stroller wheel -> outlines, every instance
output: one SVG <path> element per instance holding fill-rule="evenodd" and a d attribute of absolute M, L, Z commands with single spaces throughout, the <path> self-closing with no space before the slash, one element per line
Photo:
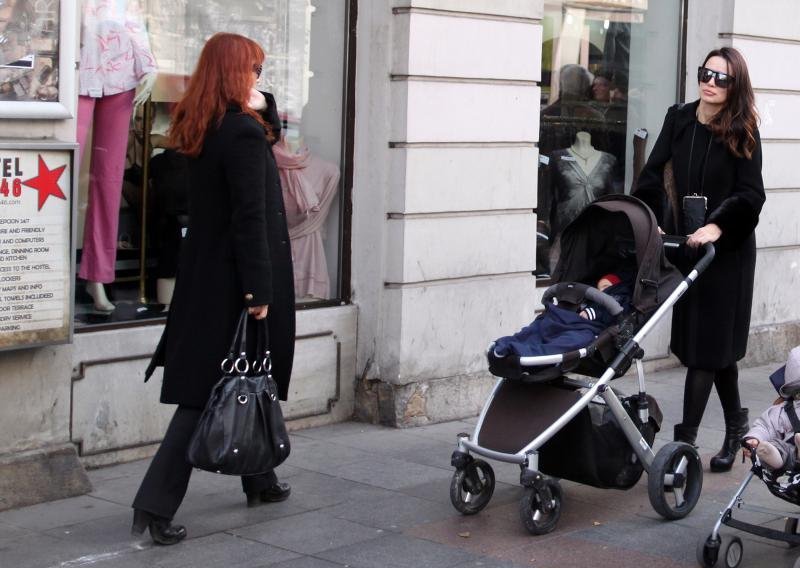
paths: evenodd
<path fill-rule="evenodd" d="M 696 450 L 688 444 L 677 442 L 673 442 L 664 446 L 657 454 L 650 467 L 648 474 L 648 493 L 652 507 L 660 515 L 669 520 L 673 520 L 683 518 L 691 512 L 697 503 L 702 489 L 703 474 L 701 462 Z"/>
<path fill-rule="evenodd" d="M 721 541 L 722 539 L 714 540 L 711 535 L 701 537 L 698 541 L 696 549 L 696 558 L 699 565 L 705 568 L 713 568 L 717 563 L 719 556 Z"/>
<path fill-rule="evenodd" d="M 557 480 L 550 479 L 546 481 L 546 488 L 527 487 L 520 503 L 519 513 L 522 523 L 529 532 L 534 535 L 544 535 L 554 530 L 559 520 L 561 512 L 562 492 L 561 487 Z M 550 493 L 549 497 L 546 492 Z"/>
<path fill-rule="evenodd" d="M 737 536 L 721 534 L 718 540 L 713 540 L 711 535 L 700 539 L 697 546 L 697 560 L 700 566 L 707 568 L 711 568 L 718 565 L 725 568 L 737 568 L 741 563 L 743 556 L 743 544 L 741 539 Z"/>
<path fill-rule="evenodd" d="M 456 470 L 451 481 L 450 490 L 451 501 L 456 510 L 466 515 L 472 515 L 478 513 L 489 503 L 495 487 L 495 478 L 493 470 L 489 464 L 482 460 L 473 460 L 465 468 Z"/>
<path fill-rule="evenodd" d="M 720 551 L 720 558 L 725 568 L 737 568 L 741 563 L 743 555 L 743 544 L 741 539 L 737 536 L 730 536 L 724 535 L 721 540 Z"/>
<path fill-rule="evenodd" d="M 791 535 L 798 535 L 798 519 L 791 517 L 786 520 L 784 531 Z M 793 543 L 789 543 L 789 548 L 795 548 L 799 545 Z"/>

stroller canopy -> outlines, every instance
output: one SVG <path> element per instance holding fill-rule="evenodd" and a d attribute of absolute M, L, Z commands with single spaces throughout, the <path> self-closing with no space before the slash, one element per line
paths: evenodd
<path fill-rule="evenodd" d="M 646 314 L 656 309 L 682 281 L 681 273 L 666 259 L 662 240 L 655 217 L 648 207 L 639 199 L 625 195 L 609 195 L 600 198 L 585 207 L 576 219 L 565 228 L 560 237 L 557 263 L 552 275 L 555 282 L 581 282 L 594 286 L 600 277 L 608 273 L 632 272 L 636 274 L 631 306 L 639 312 Z"/>

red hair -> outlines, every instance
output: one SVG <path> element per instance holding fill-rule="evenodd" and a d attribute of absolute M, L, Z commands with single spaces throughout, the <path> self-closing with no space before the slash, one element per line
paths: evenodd
<path fill-rule="evenodd" d="M 254 77 L 254 68 L 261 65 L 265 56 L 263 49 L 255 42 L 241 35 L 229 33 L 217 33 L 208 40 L 202 51 L 196 68 L 190 80 L 185 94 L 175 108 L 169 134 L 169 144 L 178 151 L 192 157 L 198 156 L 202 149 L 205 137 L 210 127 L 219 126 L 229 105 L 236 105 L 265 127 L 265 136 L 269 137 L 269 130 L 261 116 L 247 105 Z"/>

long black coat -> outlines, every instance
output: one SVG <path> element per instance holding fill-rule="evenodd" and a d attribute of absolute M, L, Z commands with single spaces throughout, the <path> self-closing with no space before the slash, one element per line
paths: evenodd
<path fill-rule="evenodd" d="M 210 130 L 206 137 L 201 154 L 189 162 L 190 191 L 189 204 L 189 228 L 181 248 L 175 290 L 165 330 L 146 374 L 146 381 L 157 364 L 165 367 L 160 402 L 202 408 L 208 400 L 212 387 L 221 378 L 220 363 L 227 354 L 237 320 L 244 307 L 269 304 L 268 323 L 274 376 L 281 400 L 286 400 L 293 361 L 295 334 L 295 305 L 292 258 L 278 169 L 263 127 L 237 107 L 229 107 L 219 126 Z M 280 131 L 274 99 L 268 94 L 267 118 L 274 131 Z M 254 320 L 249 318 L 249 336 L 254 338 Z"/>
<path fill-rule="evenodd" d="M 761 172 L 762 158 L 760 138 L 756 132 L 757 145 L 751 159 L 735 157 L 720 140 L 710 138 L 702 186 L 707 199 L 707 223 L 716 223 L 723 233 L 715 244 L 717 255 L 708 269 L 694 284 L 673 310 L 671 349 L 685 366 L 710 370 L 725 368 L 745 356 L 749 331 L 756 255 L 755 230 L 765 197 Z M 678 199 L 677 226 L 682 227 L 681 205 L 683 196 L 687 195 L 689 159 L 698 101 L 681 106 L 677 104 L 668 110 L 661 132 L 639 178 L 635 195 L 649 205 L 661 224 L 671 217 L 663 185 L 664 166 L 671 158 Z M 694 166 L 706 154 L 706 148 L 694 146 Z M 697 179 L 692 179 L 691 193 L 698 191 Z"/>

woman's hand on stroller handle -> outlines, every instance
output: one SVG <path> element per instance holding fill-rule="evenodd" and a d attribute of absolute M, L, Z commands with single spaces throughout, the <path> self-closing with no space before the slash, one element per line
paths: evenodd
<path fill-rule="evenodd" d="M 689 247 L 696 248 L 703 245 L 716 242 L 721 236 L 722 232 L 719 226 L 714 223 L 709 223 L 691 234 L 687 236 L 687 244 Z"/>

